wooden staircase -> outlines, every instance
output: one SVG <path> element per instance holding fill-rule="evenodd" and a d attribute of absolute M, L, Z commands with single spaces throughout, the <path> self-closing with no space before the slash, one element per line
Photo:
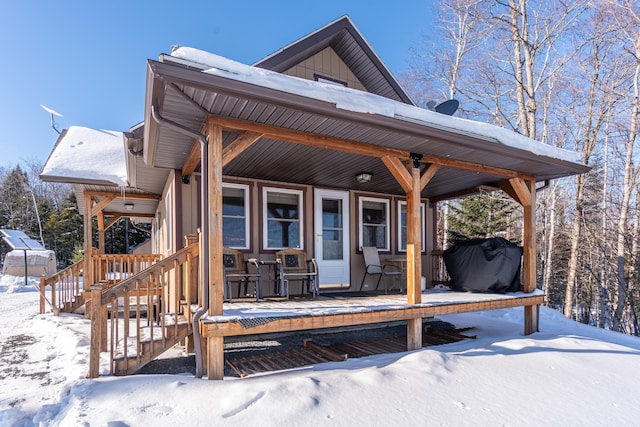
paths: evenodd
<path fill-rule="evenodd" d="M 89 377 L 94 378 L 100 374 L 100 366 L 101 354 L 109 353 L 111 375 L 127 375 L 135 373 L 145 365 L 192 334 L 192 318 L 191 307 L 197 300 L 197 280 L 199 245 L 197 240 L 170 256 L 155 262 L 145 269 L 134 274 L 115 284 L 103 280 L 91 287 L 90 302 L 91 334 Z"/>
<path fill-rule="evenodd" d="M 132 336 L 125 340 L 120 340 L 112 358 L 112 374 L 118 376 L 134 374 L 144 366 L 188 337 L 192 332 L 191 324 L 185 316 L 178 316 L 178 324 L 168 326 L 160 338 L 151 339 L 149 338 L 140 340 L 139 344 Z"/>

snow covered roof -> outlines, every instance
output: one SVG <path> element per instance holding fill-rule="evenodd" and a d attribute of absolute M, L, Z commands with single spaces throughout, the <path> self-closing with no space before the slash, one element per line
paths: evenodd
<path fill-rule="evenodd" d="M 580 161 L 578 153 L 541 143 L 508 130 L 491 125 L 441 114 L 371 93 L 291 76 L 239 63 L 214 54 L 190 47 L 178 47 L 169 55 L 161 55 L 159 61 L 148 60 L 145 108 L 144 159 L 146 164 L 169 169 L 182 169 L 194 147 L 194 139 L 156 121 L 151 113 L 154 109 L 166 121 L 199 132 L 211 116 L 227 124 L 223 129 L 223 146 L 228 146 L 242 130 L 278 129 L 318 138 L 329 137 L 345 146 L 361 144 L 392 151 L 408 162 L 411 154 L 423 155 L 423 161 L 443 165 L 420 193 L 422 197 L 436 200 L 473 192 L 482 187 L 500 187 L 507 177 L 534 177 L 540 181 L 584 173 L 590 169 Z M 246 149 L 224 167 L 224 175 L 323 187 L 367 191 L 404 196 L 405 191 L 379 157 L 348 149 L 342 150 L 326 149 L 322 143 L 308 145 L 295 143 L 280 138 L 281 133 L 274 131 Z M 355 174 L 362 171 L 372 172 L 374 179 L 368 183 L 357 183 Z"/>
<path fill-rule="evenodd" d="M 48 181 L 104 185 L 114 185 L 124 187 L 128 185 L 124 143 L 124 133 L 115 131 L 99 130 L 76 126 L 72 126 L 61 133 L 41 173 L 41 178 Z"/>
<path fill-rule="evenodd" d="M 545 144 L 504 128 L 484 123 L 446 115 L 400 102 L 371 93 L 349 88 L 290 76 L 276 72 L 246 65 L 214 54 L 190 47 L 179 47 L 172 52 L 171 56 L 209 67 L 203 72 L 253 84 L 259 86 L 335 104 L 336 108 L 354 112 L 373 114 L 421 123 L 425 125 L 471 136 L 536 154 L 576 163 L 581 163 L 579 153 Z"/>

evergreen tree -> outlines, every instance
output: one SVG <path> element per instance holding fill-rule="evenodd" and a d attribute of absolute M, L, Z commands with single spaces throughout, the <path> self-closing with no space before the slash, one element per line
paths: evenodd
<path fill-rule="evenodd" d="M 484 193 L 460 199 L 457 203 L 451 203 L 450 213 L 448 217 L 449 225 L 448 235 L 450 244 L 454 244 L 456 241 L 476 238 L 503 237 L 516 243 L 520 241 L 520 236 L 513 231 L 518 229 L 517 211 L 518 205 L 510 199 L 495 193 Z"/>
<path fill-rule="evenodd" d="M 0 184 L 0 228 L 19 230 L 25 231 L 29 235 L 29 212 L 30 196 L 28 192 L 28 181 L 27 174 L 17 165 L 5 178 Z"/>
<path fill-rule="evenodd" d="M 83 221 L 78 211 L 75 194 L 72 191 L 63 201 L 59 210 L 41 215 L 44 225 L 45 244 L 47 248 L 55 251 L 58 262 L 61 266 L 67 266 L 73 263 L 74 250 L 77 246 L 82 247 L 83 241 Z"/>

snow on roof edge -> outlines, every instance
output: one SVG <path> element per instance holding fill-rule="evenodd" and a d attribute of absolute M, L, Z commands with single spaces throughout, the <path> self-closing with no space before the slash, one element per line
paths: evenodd
<path fill-rule="evenodd" d="M 511 130 L 486 123 L 446 115 L 400 102 L 364 91 L 332 85 L 287 75 L 264 69 L 246 65 L 212 53 L 189 47 L 179 47 L 171 52 L 171 57 L 210 67 L 202 72 L 289 93 L 335 104 L 337 108 L 360 113 L 375 114 L 410 121 L 464 135 L 469 135 L 490 142 L 529 152 L 536 155 L 557 159 L 580 165 L 584 165 L 578 152 L 549 145 L 517 133 Z"/>
<path fill-rule="evenodd" d="M 118 186 L 125 187 L 129 185 L 127 176 L 126 161 L 124 146 L 124 132 L 99 130 L 78 126 L 70 126 L 57 142 L 41 172 L 40 176 L 61 179 L 69 179 L 69 183 L 79 180 L 110 182 Z"/>

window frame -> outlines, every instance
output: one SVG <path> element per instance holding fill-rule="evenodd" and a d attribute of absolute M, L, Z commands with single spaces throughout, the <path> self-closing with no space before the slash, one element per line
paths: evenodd
<path fill-rule="evenodd" d="M 402 233 L 403 229 L 402 224 L 402 216 L 401 214 L 402 206 L 405 206 L 406 211 L 407 200 L 397 200 L 397 251 L 400 253 L 406 253 L 406 246 L 404 249 L 401 247 L 402 243 Z M 426 203 L 420 201 L 421 221 L 421 252 L 424 253 L 426 252 Z M 404 229 L 406 230 L 407 226 L 405 224 Z"/>
<path fill-rule="evenodd" d="M 304 250 L 304 190 L 264 186 L 262 190 L 262 246 L 263 250 L 272 251 L 276 251 L 288 248 L 292 248 Z M 276 193 L 292 195 L 296 195 L 298 200 L 298 207 L 299 215 L 298 222 L 299 246 L 286 246 L 271 247 L 268 245 L 269 241 L 268 234 L 269 229 L 268 227 L 270 218 L 269 218 L 267 206 L 268 206 L 268 193 Z"/>
<path fill-rule="evenodd" d="M 250 229 L 251 225 L 250 186 L 247 184 L 232 183 L 222 182 L 223 194 L 224 196 L 224 189 L 227 188 L 241 189 L 244 193 L 244 200 L 245 214 L 244 218 L 245 226 L 244 234 L 245 242 L 245 246 L 228 246 L 228 247 L 239 250 L 249 250 L 251 247 L 250 241 L 251 231 Z M 223 226 L 223 243 L 224 241 L 224 217 L 234 218 L 238 218 L 240 217 L 226 215 L 222 214 Z M 224 208 L 224 201 L 223 206 Z"/>
<path fill-rule="evenodd" d="M 386 244 L 384 248 L 378 248 L 379 251 L 384 252 L 391 252 L 391 234 L 390 199 L 380 197 L 366 196 L 358 196 L 358 219 L 359 223 L 358 228 L 358 241 L 359 249 L 362 250 L 364 233 L 363 232 L 363 228 L 365 224 L 363 218 L 363 202 L 374 202 L 383 203 L 385 207 L 386 222 L 385 227 L 385 236 Z"/>

